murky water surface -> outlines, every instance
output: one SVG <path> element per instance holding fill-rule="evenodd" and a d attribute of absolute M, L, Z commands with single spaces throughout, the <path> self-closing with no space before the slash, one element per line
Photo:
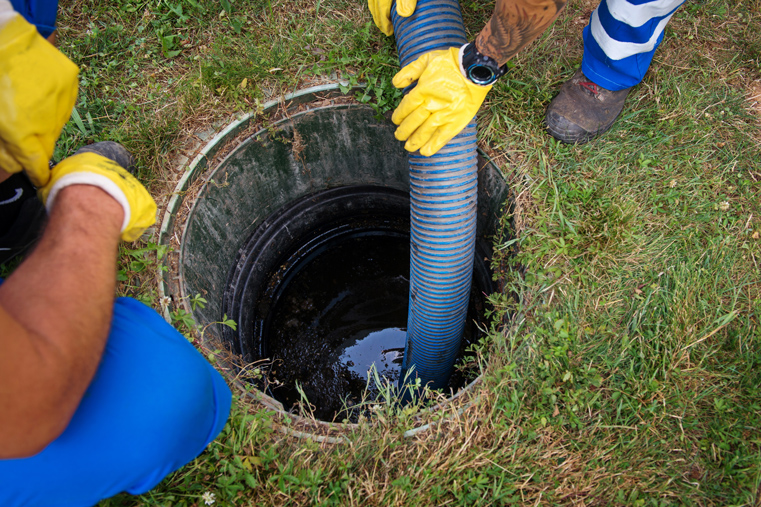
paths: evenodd
<path fill-rule="evenodd" d="M 374 400 L 379 393 L 372 374 L 368 383 L 368 371 L 373 365 L 380 376 L 396 384 L 398 379 L 406 336 L 409 282 L 409 235 L 385 232 L 381 234 L 363 233 L 330 244 L 285 280 L 282 292 L 272 307 L 264 332 L 267 337 L 265 355 L 273 361 L 271 376 L 278 382 L 269 385 L 270 393 L 288 408 L 300 400 L 297 383 L 314 408 L 317 419 L 339 421 L 356 417 L 360 400 Z"/>

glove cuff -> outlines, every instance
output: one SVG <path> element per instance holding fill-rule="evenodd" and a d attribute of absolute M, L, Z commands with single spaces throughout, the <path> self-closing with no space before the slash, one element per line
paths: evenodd
<path fill-rule="evenodd" d="M 84 172 L 76 172 L 64 175 L 52 184 L 54 185 L 49 189 L 45 205 L 49 215 L 50 214 L 56 197 L 59 191 L 68 186 L 73 185 L 86 185 L 95 186 L 106 192 L 120 204 L 124 211 L 124 218 L 120 232 L 124 232 L 130 221 L 131 217 L 131 208 L 128 199 L 120 187 L 109 178 L 103 175 L 95 173 L 82 171 Z"/>

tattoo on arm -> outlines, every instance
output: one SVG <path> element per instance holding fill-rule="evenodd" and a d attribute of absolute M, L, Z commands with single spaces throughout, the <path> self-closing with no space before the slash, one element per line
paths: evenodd
<path fill-rule="evenodd" d="M 476 46 L 479 52 L 493 58 L 501 65 L 505 63 L 527 45 L 543 33 L 550 24 L 555 20 L 566 4 L 567 0 L 497 0 L 494 13 L 476 39 Z"/>

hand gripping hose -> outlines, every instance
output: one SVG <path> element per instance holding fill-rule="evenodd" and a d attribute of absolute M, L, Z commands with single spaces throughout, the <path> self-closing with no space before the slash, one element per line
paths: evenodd
<path fill-rule="evenodd" d="M 468 308 L 475 246 L 477 190 L 477 149 L 475 118 L 464 130 L 432 157 L 425 157 L 417 153 L 410 154 L 411 241 L 410 288 L 407 336 L 400 380 L 402 388 L 408 371 L 413 368 L 408 381 L 419 378 L 422 384 L 437 389 L 447 386 L 461 342 Z M 408 18 L 397 16 L 395 4 L 391 9 L 398 54 L 402 68 L 429 51 L 461 46 L 467 42 L 458 0 L 419 0 L 413 15 Z"/>

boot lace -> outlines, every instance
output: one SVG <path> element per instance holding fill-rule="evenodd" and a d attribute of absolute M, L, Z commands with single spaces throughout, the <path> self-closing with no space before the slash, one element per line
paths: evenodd
<path fill-rule="evenodd" d="M 595 83 L 586 81 L 588 82 L 579 82 L 579 85 L 584 88 L 591 93 L 596 96 L 599 95 L 599 88 Z"/>

